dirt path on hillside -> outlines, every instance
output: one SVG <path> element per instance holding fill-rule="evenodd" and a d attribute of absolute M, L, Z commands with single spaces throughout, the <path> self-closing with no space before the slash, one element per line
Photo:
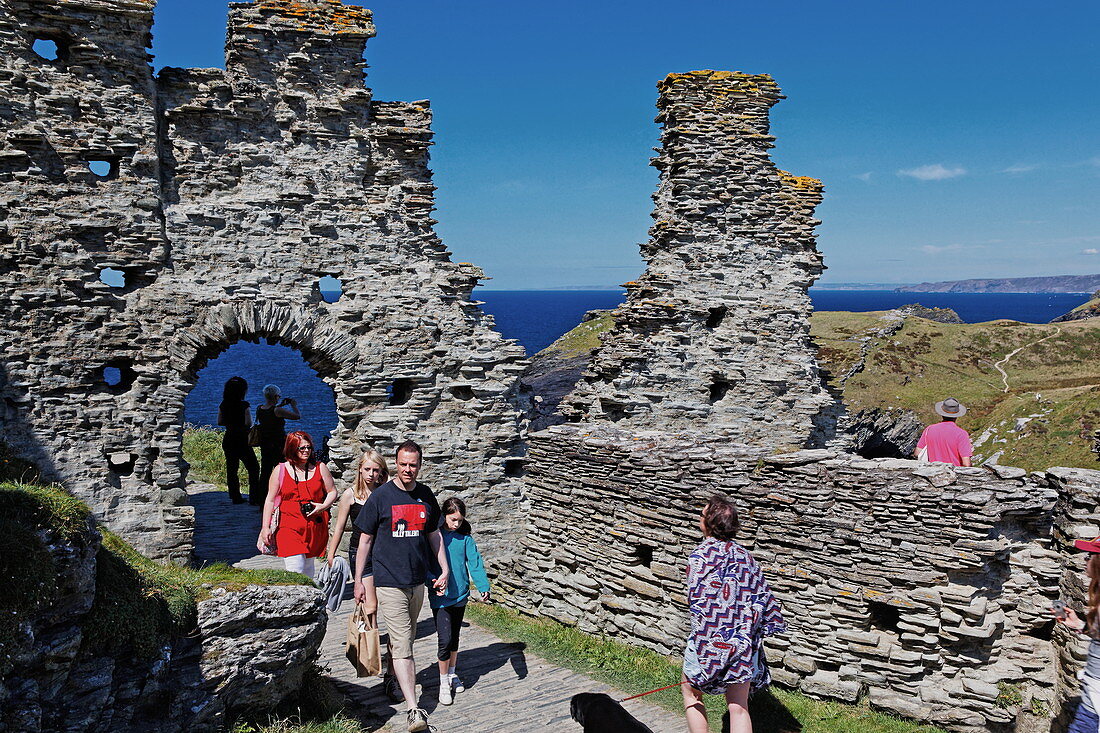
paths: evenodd
<path fill-rule="evenodd" d="M 1025 349 L 1043 342 L 1062 334 L 1061 327 L 1055 326 L 1055 333 L 1049 335 L 1020 347 L 1012 351 L 1002 359 L 992 365 L 1000 373 L 1003 385 L 1003 392 L 1008 393 L 1010 389 L 1008 381 L 1008 376 L 1006 372 L 1003 368 L 1014 356 Z"/>

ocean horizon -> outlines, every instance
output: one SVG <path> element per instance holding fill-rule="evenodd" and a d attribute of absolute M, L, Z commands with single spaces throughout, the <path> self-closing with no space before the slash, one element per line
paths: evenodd
<path fill-rule="evenodd" d="M 334 393 L 306 363 L 299 352 L 285 346 L 239 342 L 208 363 L 199 373 L 199 380 L 185 400 L 185 422 L 197 425 L 214 425 L 224 383 L 232 376 L 241 376 L 249 382 L 248 397 L 253 409 L 261 403 L 264 384 L 279 384 L 285 396 L 297 397 L 303 420 L 288 423 L 288 430 L 305 429 L 319 444 L 337 425 Z M 1045 323 L 1088 300 L 1088 294 L 1046 293 L 918 293 L 887 290 L 833 290 L 812 288 L 809 293 L 815 310 L 864 312 L 886 310 L 916 303 L 927 307 L 952 308 L 967 323 L 1006 319 L 1030 323 Z M 498 332 L 522 345 L 531 356 L 580 323 L 586 311 L 613 309 L 626 299 L 622 288 L 582 290 L 487 290 L 475 289 L 474 299 L 483 301 L 482 309 L 494 318 Z"/>

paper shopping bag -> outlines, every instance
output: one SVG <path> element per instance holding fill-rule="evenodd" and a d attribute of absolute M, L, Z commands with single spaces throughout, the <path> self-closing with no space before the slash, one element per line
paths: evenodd
<path fill-rule="evenodd" d="M 362 604 L 357 603 L 355 609 L 349 618 L 346 652 L 346 656 L 355 668 L 358 677 L 367 677 L 379 675 L 382 669 L 380 639 L 378 629 L 368 619 L 363 610 Z"/>

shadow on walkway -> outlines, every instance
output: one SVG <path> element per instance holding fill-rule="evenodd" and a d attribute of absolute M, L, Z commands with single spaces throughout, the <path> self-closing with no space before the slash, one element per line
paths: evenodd
<path fill-rule="evenodd" d="M 260 526 L 262 508 L 246 504 L 232 505 L 227 492 L 214 490 L 199 491 L 189 493 L 189 500 L 195 510 L 195 523 L 194 538 L 196 559 L 201 563 L 224 562 L 231 565 L 241 560 L 257 555 L 256 541 Z"/>
<path fill-rule="evenodd" d="M 802 725 L 778 699 L 768 689 L 751 696 L 749 703 L 749 710 L 753 725 L 753 733 L 798 733 L 804 729 Z M 723 719 L 723 733 L 729 733 L 729 718 L 727 712 Z"/>

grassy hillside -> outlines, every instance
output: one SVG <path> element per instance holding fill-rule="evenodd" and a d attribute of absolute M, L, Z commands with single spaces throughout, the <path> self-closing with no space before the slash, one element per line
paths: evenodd
<path fill-rule="evenodd" d="M 963 402 L 969 411 L 959 424 L 971 433 L 979 459 L 1003 450 L 998 462 L 1034 470 L 1056 465 L 1098 468 L 1097 458 L 1090 450 L 1092 433 L 1100 427 L 1100 322 L 1087 320 L 1054 324 L 1027 324 L 1002 320 L 976 324 L 943 324 L 910 316 L 898 332 L 883 338 L 874 333 L 887 324 L 886 313 L 817 312 L 813 315 L 811 332 L 819 348 L 819 355 L 834 385 L 864 355 L 865 368 L 842 383 L 844 400 L 851 410 L 874 408 L 898 408 L 914 410 L 925 422 L 939 421 L 931 405 L 951 395 Z"/>
<path fill-rule="evenodd" d="M 997 462 L 1036 471 L 1055 465 L 1098 468 L 1100 464 L 1090 449 L 1093 434 L 1100 426 L 1100 318 L 1052 324 L 1028 324 L 1003 320 L 974 324 L 946 324 L 911 316 L 895 331 L 898 321 L 886 312 L 814 312 L 810 332 L 819 348 L 819 360 L 851 411 L 876 408 L 913 410 L 925 423 L 939 420 L 931 408 L 935 402 L 954 395 L 970 410 L 959 424 L 970 432 L 980 460 L 1001 452 Z M 592 349 L 612 324 L 610 316 L 582 324 L 541 353 L 577 352 L 576 343 Z M 842 378 L 861 363 L 862 370 Z"/>

